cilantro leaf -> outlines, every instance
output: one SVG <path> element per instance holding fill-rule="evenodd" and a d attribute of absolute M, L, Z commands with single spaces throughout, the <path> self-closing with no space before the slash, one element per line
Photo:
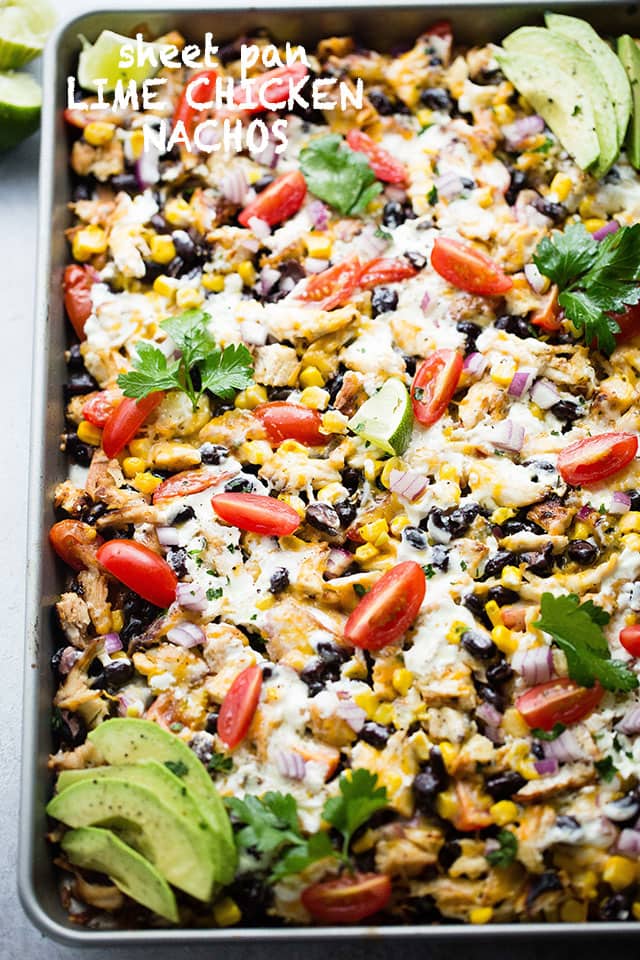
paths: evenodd
<path fill-rule="evenodd" d="M 566 730 L 566 726 L 559 722 L 554 724 L 552 730 L 546 731 L 540 728 L 532 728 L 531 733 L 533 737 L 539 740 L 550 742 L 556 739 Z"/>
<path fill-rule="evenodd" d="M 343 834 L 343 857 L 347 857 L 350 841 L 355 831 L 371 817 L 373 813 L 387 805 L 387 794 L 386 787 L 377 787 L 377 776 L 362 768 L 353 771 L 351 777 L 341 776 L 339 783 L 340 795 L 327 800 L 323 809 L 323 818 Z"/>
<path fill-rule="evenodd" d="M 207 768 L 209 772 L 229 772 L 233 766 L 233 762 L 232 758 L 221 753 L 214 753 L 209 760 L 207 764 Z"/>
<path fill-rule="evenodd" d="M 179 315 L 163 320 L 160 325 L 171 337 L 182 354 L 182 360 L 185 366 L 189 370 L 196 364 L 206 359 L 209 354 L 216 349 L 215 341 L 208 332 L 207 325 L 211 319 L 210 315 L 202 310 L 190 309 Z"/>
<path fill-rule="evenodd" d="M 202 388 L 210 390 L 213 394 L 223 399 L 232 399 L 236 391 L 244 389 L 250 384 L 253 369 L 251 356 L 247 348 L 241 344 L 230 344 L 221 351 L 217 349 L 206 357 L 201 367 Z"/>
<path fill-rule="evenodd" d="M 328 833 L 318 832 L 305 841 L 287 850 L 274 866 L 270 875 L 271 881 L 277 881 L 289 875 L 302 872 L 308 866 L 318 860 L 335 854 Z"/>
<path fill-rule="evenodd" d="M 614 764 L 613 760 L 611 756 L 607 756 L 600 760 L 595 762 L 594 766 L 598 772 L 599 776 L 606 782 L 611 782 L 618 771 Z"/>
<path fill-rule="evenodd" d="M 615 334 L 621 329 L 616 321 L 603 312 L 603 302 L 598 300 L 592 293 L 578 290 L 574 292 L 564 292 L 559 295 L 558 302 L 567 316 L 579 330 L 583 331 L 586 343 L 597 342 L 599 348 L 608 355 L 616 348 Z"/>
<path fill-rule="evenodd" d="M 173 361 L 169 365 L 165 355 L 156 347 L 150 344 L 142 342 L 136 348 L 138 357 L 132 370 L 125 374 L 120 374 L 117 381 L 126 397 L 140 399 L 157 390 L 167 390 L 181 387 L 179 376 L 180 361 Z"/>
<path fill-rule="evenodd" d="M 369 203 L 382 189 L 364 154 L 351 150 L 339 134 L 330 134 L 314 140 L 300 152 L 300 167 L 306 181 L 309 191 L 335 208 L 343 215 L 363 213 Z"/>
<path fill-rule="evenodd" d="M 597 679 L 606 689 L 616 691 L 629 691 L 638 687 L 638 678 L 623 662 L 610 659 L 609 645 L 601 628 L 609 622 L 609 614 L 590 601 L 580 604 L 577 596 L 572 594 L 557 596 L 545 592 L 541 599 L 541 616 L 533 625 L 552 636 L 558 647 L 565 653 L 570 677 L 582 686 L 591 687 Z"/>
<path fill-rule="evenodd" d="M 188 772 L 188 767 L 180 760 L 176 761 L 168 760 L 164 761 L 164 765 L 169 769 L 171 773 L 178 777 L 184 777 Z"/>
<path fill-rule="evenodd" d="M 568 286 L 574 279 L 591 267 L 598 253 L 598 244 L 581 222 L 568 226 L 564 233 L 556 235 L 553 240 L 546 236 L 541 240 L 533 256 L 534 262 L 538 269 L 561 288 Z"/>
<path fill-rule="evenodd" d="M 235 835 L 237 846 L 247 849 L 253 848 L 269 862 L 283 847 L 291 845 L 298 846 L 303 839 L 298 828 L 296 800 L 293 796 L 268 791 L 262 798 L 250 795 L 241 800 L 237 798 L 228 798 L 225 802 L 238 821 L 246 825 Z"/>
<path fill-rule="evenodd" d="M 514 833 L 508 830 L 501 830 L 497 836 L 497 840 L 500 845 L 498 849 L 490 851 L 486 856 L 487 861 L 493 866 L 500 866 L 505 867 L 511 864 L 515 858 L 518 850 L 518 840 Z"/>

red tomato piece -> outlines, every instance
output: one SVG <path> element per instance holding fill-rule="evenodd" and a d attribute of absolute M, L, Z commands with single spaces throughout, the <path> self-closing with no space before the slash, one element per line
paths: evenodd
<path fill-rule="evenodd" d="M 279 224 L 293 216 L 301 208 L 307 190 L 305 178 L 300 171 L 295 170 L 280 176 L 256 196 L 254 200 L 245 207 L 238 216 L 238 220 L 241 225 L 247 227 L 251 218 L 257 218 L 266 222 L 271 226 Z"/>
<path fill-rule="evenodd" d="M 139 400 L 131 398 L 125 398 L 113 412 L 104 425 L 102 443 L 104 451 L 109 458 L 116 457 L 136 434 L 149 415 L 161 402 L 164 397 L 164 391 L 157 391 Z"/>
<path fill-rule="evenodd" d="M 429 35 L 437 36 L 443 39 L 450 39 L 452 36 L 452 30 L 451 23 L 446 20 L 442 20 L 436 22 L 427 29 L 426 34 Z"/>
<path fill-rule="evenodd" d="M 87 400 L 83 406 L 82 411 L 83 418 L 99 428 L 103 428 L 109 418 L 121 401 L 121 395 L 119 391 L 109 390 L 105 390 L 94 394 Z"/>
<path fill-rule="evenodd" d="M 610 314 L 620 327 L 620 332 L 615 335 L 618 343 L 627 342 L 640 333 L 640 304 L 635 304 L 627 307 L 623 313 L 617 314 Z"/>
<path fill-rule="evenodd" d="M 166 561 L 146 546 L 134 540 L 116 539 L 104 543 L 97 552 L 97 558 L 100 564 L 117 579 L 143 598 L 159 607 L 168 607 L 175 599 L 177 583 L 177 577 Z"/>
<path fill-rule="evenodd" d="M 92 312 L 91 289 L 97 278 L 97 272 L 89 265 L 72 264 L 66 267 L 64 272 L 63 285 L 64 304 L 67 314 L 76 334 L 80 340 L 84 340 L 84 324 Z"/>
<path fill-rule="evenodd" d="M 426 581 L 424 573 L 420 565 L 413 561 L 406 561 L 397 565 L 382 575 L 370 591 L 363 596 L 347 620 L 344 631 L 345 640 L 352 645 L 363 649 L 377 650 L 400 639 L 417 617 L 426 592 Z"/>
<path fill-rule="evenodd" d="M 430 426 L 442 417 L 457 389 L 463 368 L 463 358 L 458 352 L 448 349 L 441 349 L 436 351 L 422 363 L 415 374 L 411 389 L 412 404 L 415 417 L 422 425 Z"/>
<path fill-rule="evenodd" d="M 271 443 L 277 444 L 287 439 L 293 439 L 300 443 L 310 446 L 319 446 L 327 443 L 329 436 L 321 432 L 322 417 L 318 411 L 301 405 L 284 401 L 276 401 L 262 405 L 255 409 L 254 413 L 262 423 L 267 433 L 268 438 Z"/>
<path fill-rule="evenodd" d="M 306 281 L 303 289 L 298 295 L 299 299 L 312 303 L 319 308 L 327 311 L 346 304 L 358 285 L 362 269 L 359 259 L 355 257 L 337 264 L 311 277 Z"/>
<path fill-rule="evenodd" d="M 244 739 L 249 729 L 259 701 L 262 684 L 262 671 L 259 666 L 255 665 L 245 669 L 235 678 L 224 699 L 220 708 L 217 726 L 217 733 L 228 749 L 232 750 Z"/>
<path fill-rule="evenodd" d="M 431 263 L 436 272 L 455 287 L 470 293 L 483 296 L 496 296 L 506 293 L 513 285 L 512 279 L 503 272 L 492 259 L 469 244 L 450 238 L 440 237 L 435 240 L 431 256 Z"/>
<path fill-rule="evenodd" d="M 173 121 L 174 126 L 179 122 L 183 122 L 187 133 L 190 137 L 200 117 L 204 118 L 209 108 L 208 106 L 215 97 L 215 86 L 218 75 L 217 71 L 213 69 L 205 69 L 195 73 L 188 81 L 182 92 L 175 109 Z M 203 105 L 199 110 L 187 101 L 187 90 L 189 90 L 189 97 L 193 103 Z"/>
<path fill-rule="evenodd" d="M 299 61 L 290 65 L 269 70 L 260 75 L 247 80 L 235 89 L 233 99 L 236 104 L 241 105 L 247 102 L 255 102 L 256 106 L 245 110 L 251 114 L 271 110 L 283 109 L 282 102 L 288 100 L 290 92 L 308 73 L 307 66 Z"/>
<path fill-rule="evenodd" d="M 324 923 L 356 923 L 376 913 L 385 907 L 391 896 L 392 891 L 390 879 L 386 874 L 366 873 L 345 874 L 338 878 L 314 884 L 303 891 L 301 898 L 303 905 L 314 918 Z"/>
<path fill-rule="evenodd" d="M 635 624 L 624 628 L 620 631 L 619 638 L 620 643 L 624 648 L 632 657 L 636 658 L 640 657 L 640 624 Z"/>
<path fill-rule="evenodd" d="M 358 285 L 363 289 L 369 289 L 376 286 L 394 282 L 415 276 L 418 271 L 406 258 L 385 258 L 381 257 L 372 260 L 365 264 L 358 281 Z"/>
<path fill-rule="evenodd" d="M 49 533 L 49 537 L 51 545 L 58 556 L 75 571 L 79 571 L 95 565 L 97 552 L 101 539 L 97 537 L 95 529 L 88 524 L 73 519 L 65 519 L 54 524 Z"/>
<path fill-rule="evenodd" d="M 547 332 L 554 332 L 562 328 L 562 322 L 560 318 L 560 310 L 558 302 L 558 288 L 555 284 L 547 295 L 544 302 L 540 308 L 534 312 L 530 318 L 530 322 L 534 325 Z"/>
<path fill-rule="evenodd" d="M 218 476 L 207 473 L 201 470 L 187 470 L 166 479 L 154 491 L 152 499 L 153 503 L 178 496 L 185 496 L 200 492 L 218 483 Z"/>
<path fill-rule="evenodd" d="M 574 442 L 562 450 L 558 457 L 557 464 L 559 472 L 565 481 L 574 486 L 586 486 L 600 481 L 621 471 L 635 458 L 638 448 L 638 438 L 632 434 L 611 432 L 597 435 Z"/>
<path fill-rule="evenodd" d="M 404 164 L 394 158 L 391 153 L 375 142 L 369 135 L 358 129 L 352 129 L 347 133 L 346 142 L 350 148 L 365 155 L 373 172 L 378 180 L 395 184 L 404 183 L 407 179 L 407 172 Z"/>
<path fill-rule="evenodd" d="M 215 512 L 222 520 L 243 530 L 274 537 L 291 535 L 300 525 L 300 517 L 294 509 L 282 501 L 263 495 L 239 492 L 213 495 L 212 504 Z"/>
<path fill-rule="evenodd" d="M 570 678 L 562 677 L 538 685 L 530 689 L 516 700 L 516 706 L 529 728 L 540 728 L 546 731 L 552 730 L 556 723 L 567 725 L 575 723 L 589 715 L 597 706 L 602 698 L 604 692 L 597 680 L 592 688 L 581 687 Z"/>

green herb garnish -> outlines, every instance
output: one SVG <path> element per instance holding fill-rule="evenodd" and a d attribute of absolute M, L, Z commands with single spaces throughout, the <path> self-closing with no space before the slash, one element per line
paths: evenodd
<path fill-rule="evenodd" d="M 600 777 L 606 782 L 610 782 L 614 777 L 618 771 L 614 764 L 613 760 L 611 756 L 606 756 L 602 760 L 594 762 L 594 765 Z"/>
<path fill-rule="evenodd" d="M 565 725 L 561 723 L 556 723 L 550 731 L 546 731 L 540 728 L 533 728 L 531 731 L 533 737 L 539 740 L 547 741 L 548 742 L 556 740 L 566 729 Z"/>
<path fill-rule="evenodd" d="M 233 766 L 233 762 L 231 757 L 220 753 L 214 753 L 209 760 L 207 764 L 207 769 L 211 772 L 229 772 Z"/>
<path fill-rule="evenodd" d="M 487 861 L 493 866 L 500 866 L 504 867 L 508 866 L 512 863 L 516 856 L 518 848 L 518 840 L 514 833 L 508 830 L 501 830 L 497 836 L 497 840 L 500 845 L 498 849 L 489 852 L 486 856 Z"/>
<path fill-rule="evenodd" d="M 188 772 L 188 767 L 181 760 L 175 761 L 168 760 L 164 761 L 164 765 L 177 777 L 184 777 Z"/>
<path fill-rule="evenodd" d="M 382 189 L 382 184 L 377 180 L 365 156 L 351 149 L 339 134 L 330 134 L 314 140 L 300 152 L 299 158 L 301 170 L 306 180 L 309 191 L 335 208 L 343 215 L 356 215 L 364 213 L 369 203 Z"/>

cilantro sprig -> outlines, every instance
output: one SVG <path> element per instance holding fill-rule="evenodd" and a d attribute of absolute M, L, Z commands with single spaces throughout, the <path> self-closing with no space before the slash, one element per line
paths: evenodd
<path fill-rule="evenodd" d="M 516 857 L 518 849 L 518 839 L 512 831 L 502 829 L 497 836 L 498 848 L 489 852 L 486 856 L 487 861 L 493 866 L 498 866 L 505 867 L 510 865 Z"/>
<path fill-rule="evenodd" d="M 382 189 L 382 184 L 377 180 L 365 156 L 351 149 L 339 134 L 330 134 L 314 140 L 300 152 L 300 167 L 306 181 L 309 191 L 335 208 L 343 215 L 356 215 L 364 213 L 369 203 Z"/>
<path fill-rule="evenodd" d="M 604 353 L 610 354 L 616 346 L 615 336 L 621 329 L 614 316 L 640 300 L 640 224 L 621 228 L 598 243 L 581 223 L 573 223 L 561 234 L 543 238 L 535 251 L 533 259 L 540 272 L 557 284 L 560 290 L 559 303 L 568 319 L 583 333 L 587 343 L 595 342 Z"/>
<path fill-rule="evenodd" d="M 210 315 L 201 310 L 188 310 L 179 315 L 165 319 L 160 325 L 174 341 L 180 354 L 178 359 L 169 360 L 157 346 L 143 342 L 137 345 L 137 358 L 131 371 L 118 377 L 118 383 L 127 397 L 140 399 L 155 391 L 176 389 L 185 393 L 189 398 L 195 411 L 203 393 L 208 390 L 221 399 L 229 400 L 251 383 L 253 370 L 251 354 L 243 344 L 232 344 L 220 350 L 208 330 Z"/>
<path fill-rule="evenodd" d="M 575 594 L 556 596 L 545 592 L 541 599 L 540 618 L 533 625 L 551 635 L 559 648 L 565 653 L 570 677 L 582 686 L 591 687 L 597 679 L 606 690 L 627 692 L 638 687 L 638 677 L 621 661 L 613 660 L 602 628 L 610 621 L 610 615 L 591 601 L 581 603 Z"/>

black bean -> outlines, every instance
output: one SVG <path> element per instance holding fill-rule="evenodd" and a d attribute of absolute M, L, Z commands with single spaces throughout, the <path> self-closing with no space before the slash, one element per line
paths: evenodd
<path fill-rule="evenodd" d="M 267 394 L 269 401 L 284 401 L 288 400 L 291 393 L 291 388 L 287 387 L 279 387 L 267 386 Z"/>
<path fill-rule="evenodd" d="M 578 821 L 575 817 L 567 815 L 561 815 L 556 818 L 556 826 L 564 830 L 570 830 L 572 831 L 580 829 L 580 825 Z"/>
<path fill-rule="evenodd" d="M 451 114 L 455 107 L 455 103 L 448 91 L 442 88 L 427 88 L 420 94 L 420 101 L 424 106 L 434 110 L 444 111 Z"/>
<path fill-rule="evenodd" d="M 340 679 L 340 664 L 324 659 L 320 657 L 316 657 L 307 664 L 300 673 L 300 677 L 309 689 L 309 695 L 312 697 L 324 689 L 327 682 L 334 682 Z"/>
<path fill-rule="evenodd" d="M 274 674 L 274 666 L 268 663 L 266 664 L 263 663 L 261 666 L 263 680 L 267 680 L 271 678 Z"/>
<path fill-rule="evenodd" d="M 454 840 L 445 842 L 438 852 L 438 862 L 440 866 L 444 871 L 448 871 L 453 864 L 462 854 L 462 849 L 460 843 Z"/>
<path fill-rule="evenodd" d="M 526 174 L 522 171 L 514 168 L 511 172 L 510 180 L 510 184 L 505 193 L 505 199 L 508 205 L 513 206 L 516 202 L 519 193 L 527 184 Z"/>
<path fill-rule="evenodd" d="M 120 687 L 129 682 L 133 676 L 134 670 L 130 659 L 118 658 L 103 666 L 104 679 L 109 687 Z"/>
<path fill-rule="evenodd" d="M 383 208 L 382 218 L 382 222 L 384 226 L 394 229 L 404 223 L 407 218 L 405 210 L 402 204 L 397 201 L 388 201 Z"/>
<path fill-rule="evenodd" d="M 173 278 L 177 278 L 185 271 L 185 264 L 180 256 L 176 255 L 164 269 L 164 272 L 169 276 Z"/>
<path fill-rule="evenodd" d="M 251 492 L 254 488 L 254 484 L 251 478 L 240 474 L 225 483 L 224 490 L 227 492 Z"/>
<path fill-rule="evenodd" d="M 463 633 L 461 637 L 461 642 L 465 649 L 473 656 L 479 659 L 486 660 L 494 658 L 498 653 L 498 649 L 489 636 L 475 631 L 468 630 Z"/>
<path fill-rule="evenodd" d="M 513 671 L 509 663 L 504 659 L 500 659 L 497 663 L 493 665 L 486 670 L 486 676 L 488 684 L 494 688 L 498 688 L 513 677 Z"/>
<path fill-rule="evenodd" d="M 362 472 L 359 469 L 351 467 L 346 467 L 341 473 L 341 484 L 353 495 L 358 489 L 363 478 Z"/>
<path fill-rule="evenodd" d="M 389 116 L 393 114 L 396 109 L 391 99 L 382 90 L 373 89 L 368 92 L 368 98 L 378 113 L 382 116 Z"/>
<path fill-rule="evenodd" d="M 417 360 L 414 356 L 403 355 L 403 359 L 405 364 L 405 370 L 408 376 L 413 377 L 415 374 L 417 366 Z"/>
<path fill-rule="evenodd" d="M 380 724 L 373 721 L 366 721 L 359 732 L 359 738 L 377 749 L 384 749 L 392 731 L 389 727 Z"/>
<path fill-rule="evenodd" d="M 432 547 L 430 558 L 430 562 L 432 566 L 444 572 L 448 571 L 449 563 L 449 551 L 442 545 L 437 544 Z"/>
<path fill-rule="evenodd" d="M 139 192 L 140 188 L 137 177 L 133 173 L 126 173 L 117 174 L 111 177 L 110 184 L 117 191 L 123 191 L 132 194 Z"/>
<path fill-rule="evenodd" d="M 164 273 L 164 265 L 160 263 L 150 260 L 144 260 L 145 269 L 145 273 L 142 279 L 146 284 L 153 284 L 157 278 Z"/>
<path fill-rule="evenodd" d="M 502 713 L 506 706 L 506 701 L 504 695 L 499 691 L 487 684 L 482 683 L 474 677 L 474 681 L 476 689 L 481 699 L 492 706 L 497 710 Z"/>
<path fill-rule="evenodd" d="M 598 549 L 596 545 L 587 540 L 574 540 L 569 543 L 567 550 L 567 554 L 571 560 L 585 566 L 594 563 L 598 556 Z"/>
<path fill-rule="evenodd" d="M 66 354 L 66 363 L 70 371 L 85 371 L 84 359 L 81 352 L 79 344 L 73 344 Z"/>
<path fill-rule="evenodd" d="M 75 202 L 86 200 L 90 200 L 92 197 L 93 183 L 93 179 L 85 178 L 74 185 L 72 192 L 72 201 Z"/>
<path fill-rule="evenodd" d="M 531 752 L 537 759 L 541 760 L 545 759 L 545 752 L 543 744 L 539 741 L 533 739 L 531 746 Z"/>
<path fill-rule="evenodd" d="M 209 733 L 205 731 L 197 731 L 189 743 L 190 748 L 202 763 L 207 765 L 213 756 L 214 750 L 214 743 L 213 736 Z"/>
<path fill-rule="evenodd" d="M 324 389 L 326 389 L 329 394 L 329 399 L 331 404 L 334 404 L 337 396 L 343 385 L 344 379 L 344 372 L 338 372 L 334 374 L 326 381 Z"/>
<path fill-rule="evenodd" d="M 195 243 L 187 231 L 180 229 L 172 231 L 172 238 L 177 254 L 182 260 L 186 267 L 192 266 L 197 260 L 197 248 Z"/>
<path fill-rule="evenodd" d="M 243 923 L 257 926 L 264 926 L 268 919 L 267 912 L 273 896 L 272 889 L 266 881 L 251 874 L 243 874 L 233 881 L 226 891 L 238 905 L 242 912 Z"/>
<path fill-rule="evenodd" d="M 204 443 L 200 448 L 201 461 L 205 464 L 212 465 L 219 465 L 229 454 L 228 448 L 220 444 Z"/>
<path fill-rule="evenodd" d="M 617 893 L 612 896 L 602 901 L 599 908 L 599 915 L 601 920 L 606 921 L 624 921 L 628 919 L 630 914 L 630 898 L 629 894 L 623 893 Z"/>
<path fill-rule="evenodd" d="M 409 526 L 402 531 L 402 538 L 417 550 L 424 550 L 427 546 L 427 537 L 425 533 L 417 527 Z"/>
<path fill-rule="evenodd" d="M 181 547 L 177 547 L 168 552 L 165 559 L 178 578 L 180 579 L 187 575 L 187 560 L 188 556 L 186 550 Z"/>
<path fill-rule="evenodd" d="M 536 899 L 544 894 L 555 891 L 562 890 L 562 884 L 557 874 L 553 871 L 545 871 L 545 872 L 533 878 L 526 897 L 526 904 L 527 908 L 531 907 Z"/>
<path fill-rule="evenodd" d="M 504 81 L 504 76 L 500 68 L 481 68 L 477 74 L 472 78 L 474 83 L 479 86 L 490 85 L 498 85 Z"/>
<path fill-rule="evenodd" d="M 217 734 L 217 728 L 219 715 L 219 711 L 212 711 L 207 714 L 205 721 L 205 730 L 209 733 L 213 735 Z"/>
<path fill-rule="evenodd" d="M 121 638 L 124 643 L 141 634 L 159 614 L 159 608 L 130 591 L 126 596 L 123 603 L 123 610 L 125 625 L 121 633 Z"/>
<path fill-rule="evenodd" d="M 448 775 L 445 763 L 439 746 L 435 746 L 430 749 L 429 756 L 429 763 L 435 774 L 445 786 L 448 781 Z"/>
<path fill-rule="evenodd" d="M 564 222 L 568 215 L 568 209 L 562 204 L 549 201 L 542 197 L 537 197 L 531 204 L 538 212 L 552 220 L 556 224 Z"/>
<path fill-rule="evenodd" d="M 551 412 L 560 420 L 564 422 L 571 423 L 578 419 L 582 415 L 583 409 L 577 403 L 570 400 L 565 399 L 557 402 L 550 408 Z"/>
<path fill-rule="evenodd" d="M 519 595 L 516 592 L 501 585 L 497 585 L 489 589 L 487 596 L 489 601 L 494 601 L 501 607 L 515 602 L 519 599 Z"/>
<path fill-rule="evenodd" d="M 278 567 L 273 573 L 270 579 L 269 591 L 273 594 L 278 594 L 284 591 L 289 585 L 289 573 L 287 569 L 283 567 Z"/>
<path fill-rule="evenodd" d="M 307 507 L 305 516 L 306 522 L 316 529 L 329 535 L 334 536 L 338 534 L 341 526 L 340 522 L 340 518 L 334 507 L 329 504 L 320 502 L 316 502 Z"/>
<path fill-rule="evenodd" d="M 502 536 L 505 537 L 526 531 L 535 534 L 542 534 L 545 532 L 543 528 L 533 521 L 527 519 L 513 518 L 509 518 L 501 524 Z"/>
<path fill-rule="evenodd" d="M 485 609 L 485 600 L 477 594 L 470 593 L 463 596 L 462 601 L 463 606 L 470 610 L 476 619 L 485 626 L 489 631 L 493 628 Z"/>
<path fill-rule="evenodd" d="M 494 326 L 520 338 L 525 339 L 536 336 L 535 332 L 527 321 L 525 317 L 504 315 L 496 319 Z"/>
<path fill-rule="evenodd" d="M 631 791 L 619 799 L 608 802 L 605 806 L 604 811 L 607 818 L 620 825 L 626 825 L 636 820 L 640 813 L 640 795 L 635 791 Z"/>
<path fill-rule="evenodd" d="M 443 790 L 446 786 L 442 779 L 434 770 L 432 765 L 428 764 L 414 779 L 413 784 L 413 789 L 416 806 L 424 813 L 433 813 L 433 805 L 437 794 Z"/>
<path fill-rule="evenodd" d="M 431 524 L 453 537 L 458 537 L 463 535 L 471 525 L 479 513 L 479 504 L 468 504 L 458 508 L 444 510 L 437 507 L 432 507 L 427 518 L 423 519 L 419 524 L 422 529 L 428 529 Z"/>
<path fill-rule="evenodd" d="M 53 731 L 60 743 L 68 747 L 76 747 L 82 744 L 86 740 L 87 730 L 85 723 L 80 715 L 71 711 L 65 710 L 59 710 L 55 708 L 52 718 L 52 725 Z"/>
<path fill-rule="evenodd" d="M 630 498 L 630 509 L 633 511 L 640 511 L 640 491 L 632 489 L 625 491 Z"/>
<path fill-rule="evenodd" d="M 488 776 L 485 781 L 485 787 L 488 793 L 496 800 L 506 799 L 521 789 L 527 782 L 523 776 L 515 771 L 505 771 L 500 773 Z"/>
<path fill-rule="evenodd" d="M 536 575 L 542 577 L 546 577 L 550 576 L 553 570 L 554 561 L 553 554 L 553 549 L 551 544 L 547 544 L 541 550 L 522 553 L 520 559 L 527 564 L 527 569 Z"/>
<path fill-rule="evenodd" d="M 421 270 L 426 266 L 427 258 L 422 252 L 410 250 L 412 251 L 405 251 L 404 256 L 416 270 Z"/>
<path fill-rule="evenodd" d="M 345 528 L 351 525 L 355 519 L 357 514 L 357 506 L 348 499 L 344 499 L 335 503 L 334 506 L 336 512 L 339 518 L 341 526 Z"/>
<path fill-rule="evenodd" d="M 470 321 L 459 321 L 456 325 L 456 330 L 465 336 L 465 353 L 468 354 L 476 352 L 477 347 L 476 343 L 477 339 L 482 332 L 482 328 L 478 325 Z"/>
<path fill-rule="evenodd" d="M 72 372 L 70 377 L 63 389 L 66 403 L 73 397 L 95 391 L 100 389 L 96 381 L 86 370 L 76 372 Z"/>
<path fill-rule="evenodd" d="M 91 462 L 93 454 L 93 449 L 88 445 L 79 440 L 77 433 L 66 434 L 64 440 L 64 447 L 65 451 L 69 456 L 73 462 L 83 466 L 88 466 Z"/>
<path fill-rule="evenodd" d="M 484 580 L 499 576 L 504 568 L 508 565 L 517 563 L 517 555 L 507 550 L 500 549 L 486 561 L 481 579 Z"/>
<path fill-rule="evenodd" d="M 257 182 L 253 186 L 256 192 L 260 192 L 270 185 L 274 180 L 274 175 L 270 174 L 263 174 Z"/>
<path fill-rule="evenodd" d="M 373 290 L 371 301 L 372 313 L 373 317 L 389 312 L 393 311 L 397 308 L 398 302 L 398 292 L 388 287 L 380 286 Z"/>
<path fill-rule="evenodd" d="M 171 233 L 173 228 L 161 214 L 157 213 L 150 218 L 150 224 L 157 233 L 162 234 Z"/>
<path fill-rule="evenodd" d="M 196 516 L 195 510 L 189 505 L 181 507 L 171 521 L 173 525 L 181 524 L 187 522 Z"/>

